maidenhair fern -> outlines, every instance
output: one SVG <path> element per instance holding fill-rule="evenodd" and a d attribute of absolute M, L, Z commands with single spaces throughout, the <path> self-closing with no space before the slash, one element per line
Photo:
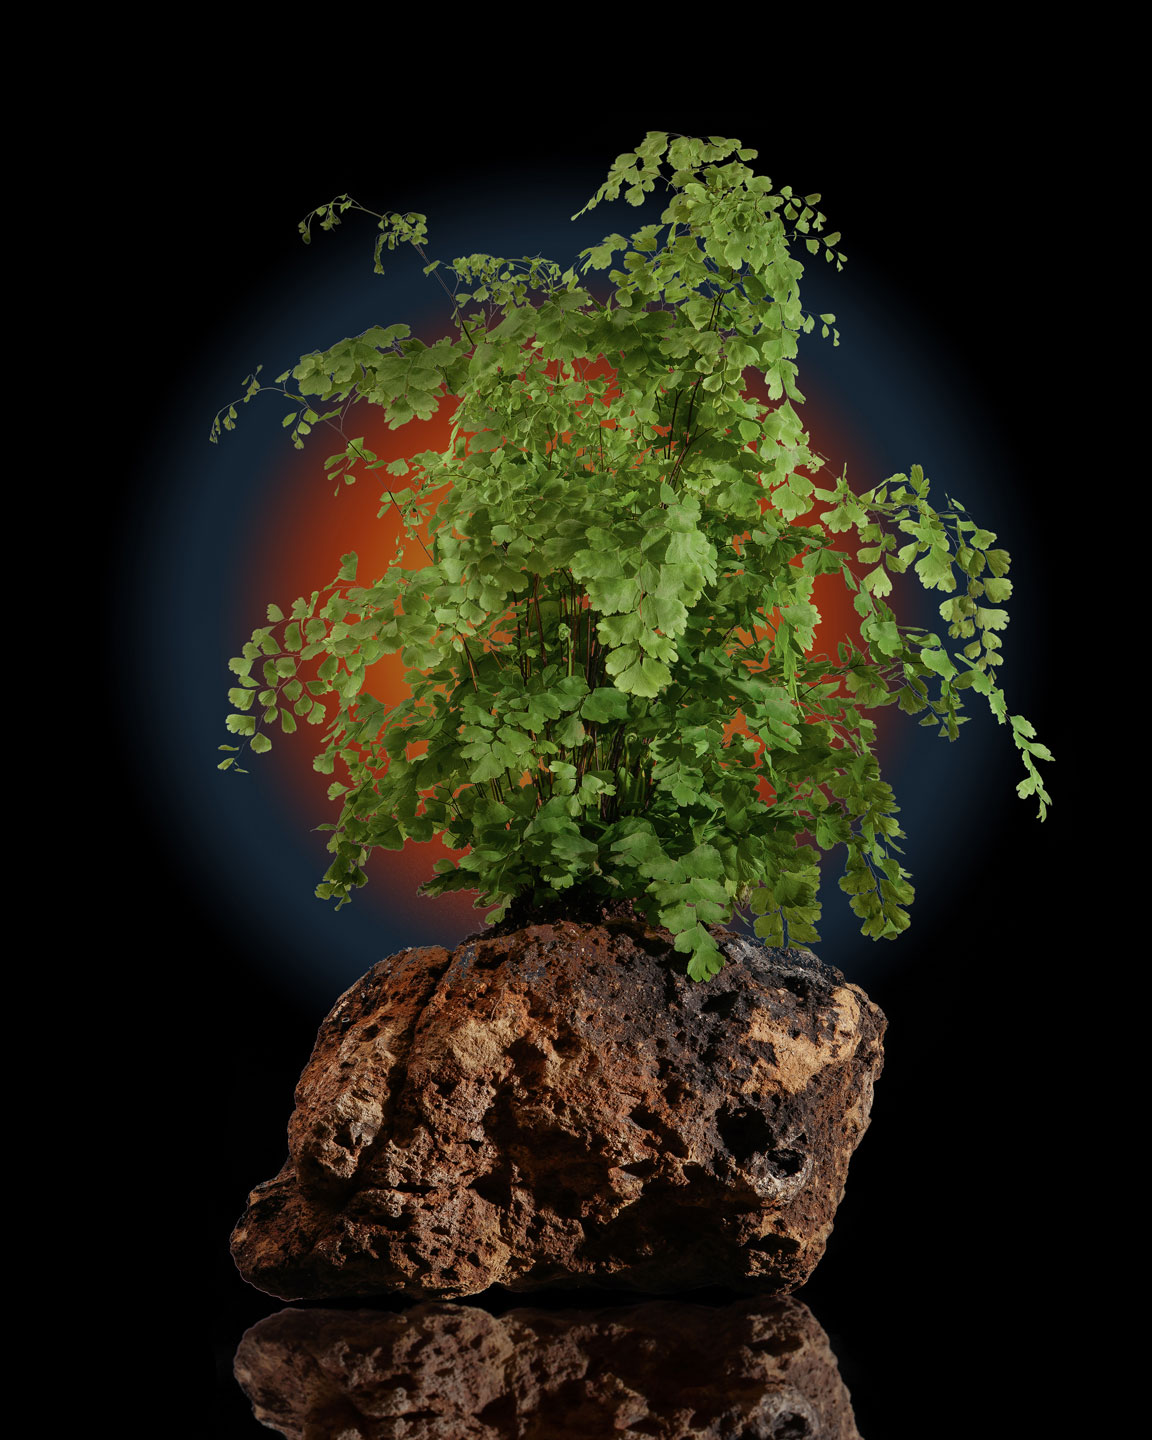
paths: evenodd
<path fill-rule="evenodd" d="M 271 727 L 325 726 L 315 768 L 336 776 L 328 794 L 342 806 L 327 843 L 334 858 L 316 894 L 346 903 L 372 851 L 435 837 L 469 853 L 439 863 L 423 894 L 472 889 L 497 923 L 517 895 L 554 900 L 573 887 L 625 898 L 672 933 L 696 980 L 717 972 L 723 959 L 708 929 L 750 904 L 757 934 L 772 946 L 818 940 L 818 851 L 846 847 L 844 888 L 867 936 L 892 938 L 906 928 L 913 889 L 902 863 L 893 791 L 880 777 L 869 710 L 893 703 L 955 740 L 964 689 L 976 690 L 1010 731 L 1027 771 L 1017 791 L 1050 803 L 1034 761 L 1053 758 L 1023 716 L 1010 716 L 996 678 L 1010 558 L 953 497 L 936 506 L 919 465 L 858 496 L 843 477 L 822 487 L 797 406 L 797 336 L 818 326 L 838 344 L 834 315 L 811 316 L 800 307 L 798 247 L 841 268 L 840 235 L 827 231 L 819 195 L 797 196 L 748 168 L 757 153 L 733 140 L 648 134 L 637 150 L 620 156 L 586 210 L 620 195 L 636 206 L 660 183 L 670 194 L 660 222 L 582 251 L 579 272 L 538 258 L 428 261 L 423 215 L 377 214 L 376 269 L 386 246 L 413 245 L 451 303 L 451 333 L 428 345 L 402 325 L 375 328 L 305 357 L 270 388 L 251 376 L 242 403 L 272 388 L 292 402 L 284 423 L 298 448 L 313 429 L 336 427 L 343 445 L 324 465 L 337 486 L 384 470 L 381 517 L 397 508 L 408 540 L 428 521 L 427 565 L 407 572 L 397 558 L 372 584 L 359 579 L 353 552 L 330 583 L 283 612 L 274 605 L 236 659 L 228 729 L 256 752 L 269 750 Z M 434 414 L 455 396 L 449 447 L 386 463 L 347 431 L 355 403 L 380 406 L 391 429 Z M 836 658 L 813 654 L 815 577 L 835 573 L 854 594 L 861 644 L 841 642 Z M 946 637 L 899 623 L 886 601 L 894 576 L 910 570 L 943 600 Z M 412 696 L 391 708 L 370 694 L 365 673 L 380 656 L 400 651 Z M 304 239 L 362 207 L 345 194 L 300 223 Z M 863 582 L 830 537 L 855 528 Z M 602 302 L 581 278 L 606 269 L 613 289 Z M 746 372 L 763 377 L 768 405 L 749 394 Z M 216 417 L 213 438 L 236 422 L 235 404 Z M 725 733 L 739 710 L 750 734 Z M 219 768 L 240 769 L 232 745 Z"/>

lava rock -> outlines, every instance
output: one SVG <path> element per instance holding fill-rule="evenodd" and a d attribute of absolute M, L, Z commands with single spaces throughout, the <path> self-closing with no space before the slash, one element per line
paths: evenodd
<path fill-rule="evenodd" d="M 248 1282 L 282 1299 L 319 1299 L 392 1293 L 419 1299 L 473 1296 L 497 1284 L 512 1290 L 589 1285 L 667 1294 L 716 1285 L 784 1293 L 804 1283 L 823 1254 L 852 1153 L 868 1125 L 886 1021 L 864 992 L 807 950 L 770 950 L 734 931 L 711 931 L 728 960 L 718 977 L 692 982 L 669 933 L 636 918 L 615 916 L 595 921 L 559 919 L 469 938 L 454 950 L 418 946 L 383 960 L 343 995 L 324 1022 L 296 1091 L 287 1162 L 277 1177 L 256 1187 L 232 1238 L 233 1257 Z"/>
<path fill-rule="evenodd" d="M 233 1371 L 261 1423 L 295 1440 L 337 1436 L 342 1440 L 488 1440 L 550 1436 L 590 1440 L 609 1435 L 638 1440 L 754 1440 L 859 1440 L 848 1396 L 824 1331 L 800 1301 L 760 1299 L 716 1307 L 665 1301 L 585 1312 L 514 1309 L 498 1317 L 482 1309 L 440 1302 L 423 1303 L 400 1315 L 368 1311 L 286 1310 L 261 1321 L 243 1336 Z"/>

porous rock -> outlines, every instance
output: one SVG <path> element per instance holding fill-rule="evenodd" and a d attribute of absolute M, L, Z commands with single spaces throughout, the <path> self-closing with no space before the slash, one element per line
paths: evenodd
<path fill-rule="evenodd" d="M 836 1440 L 859 1440 L 850 1401 L 824 1331 L 800 1301 L 759 1298 L 715 1308 L 662 1300 L 625 1308 L 562 1312 L 521 1308 L 497 1317 L 480 1308 L 427 1301 L 400 1315 L 368 1311 L 286 1310 L 261 1321 L 243 1336 L 233 1370 L 261 1423 L 294 1440 L 533 1440 L 547 1436 L 587 1440 L 610 1435 L 630 1440 Z"/>
<path fill-rule="evenodd" d="M 711 930 L 728 961 L 718 976 L 700 984 L 690 979 L 668 933 L 631 914 L 590 921 L 558 918 L 470 938 L 451 951 L 437 945 L 412 948 L 383 960 L 342 996 L 321 1026 L 289 1123 L 289 1157 L 278 1176 L 256 1187 L 232 1238 L 233 1257 L 247 1281 L 282 1299 L 319 1299 L 392 1293 L 419 1299 L 471 1296 L 498 1284 L 514 1291 L 588 1285 L 670 1294 L 713 1285 L 784 1293 L 804 1283 L 823 1253 L 852 1154 L 868 1123 L 886 1018 L 865 993 L 807 950 L 770 950 L 736 931 Z"/>

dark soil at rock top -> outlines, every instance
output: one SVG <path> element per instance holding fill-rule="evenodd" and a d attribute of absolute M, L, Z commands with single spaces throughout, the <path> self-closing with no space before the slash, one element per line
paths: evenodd
<path fill-rule="evenodd" d="M 401 1293 L 416 1298 L 456 1298 L 501 1285 L 515 1291 L 584 1284 L 671 1294 L 714 1285 L 784 1292 L 802 1285 L 823 1253 L 852 1153 L 869 1121 L 873 1083 L 882 1066 L 883 1013 L 857 988 L 807 950 L 771 951 L 734 931 L 712 930 L 728 961 L 719 975 L 701 985 L 689 979 L 667 932 L 619 913 L 593 923 L 559 919 L 469 939 L 451 951 L 435 945 L 409 949 L 380 962 L 342 996 L 323 1024 L 297 1090 L 286 1164 L 276 1178 L 256 1188 L 233 1238 L 233 1256 L 246 1279 L 285 1300 Z"/>
<path fill-rule="evenodd" d="M 566 921 L 582 924 L 599 924 L 607 921 L 632 922 L 644 928 L 650 925 L 636 900 L 629 898 L 613 898 L 591 892 L 587 887 L 575 887 L 565 896 L 538 903 L 526 892 L 513 898 L 502 921 L 467 936 L 461 943 L 490 939 L 509 934 L 532 925 L 554 924 Z M 650 927 L 657 932 L 662 928 L 657 925 Z"/>
<path fill-rule="evenodd" d="M 263 1320 L 245 1334 L 235 1359 L 235 1373 L 260 1421 L 294 1440 L 340 1436 L 352 1440 L 535 1440 L 539 1437 L 598 1440 L 605 1436 L 654 1440 L 728 1440 L 735 1436 L 773 1440 L 859 1440 L 848 1396 L 826 1336 L 808 1309 L 798 1301 L 753 1299 L 714 1309 L 680 1302 L 654 1302 L 627 1308 L 558 1312 L 516 1307 L 497 1318 L 478 1308 L 433 1301 L 396 1315 L 371 1311 L 287 1310 Z"/>

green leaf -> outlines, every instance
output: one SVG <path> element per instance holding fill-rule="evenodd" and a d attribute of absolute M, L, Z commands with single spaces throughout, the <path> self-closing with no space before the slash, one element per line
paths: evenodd
<path fill-rule="evenodd" d="M 930 548 L 926 555 L 915 564 L 915 569 L 925 588 L 935 588 L 949 590 L 956 588 L 949 551 L 942 548 Z"/>
<path fill-rule="evenodd" d="M 921 653 L 921 660 L 929 669 L 947 679 L 957 674 L 957 669 L 947 652 L 940 648 L 925 648 Z"/>
<path fill-rule="evenodd" d="M 881 597 L 889 595 L 892 591 L 892 582 L 884 566 L 880 565 L 863 577 L 863 584 L 874 596 Z"/>
<path fill-rule="evenodd" d="M 642 697 L 650 698 L 659 694 L 661 690 L 671 682 L 671 672 L 663 662 L 648 656 L 644 656 L 617 673 L 617 685 L 622 691 Z M 614 659 L 624 651 L 633 651 L 635 647 L 622 647 L 622 651 L 613 651 L 605 665 L 611 671 Z"/>
<path fill-rule="evenodd" d="M 581 706 L 579 713 L 583 719 L 592 722 L 602 722 L 624 719 L 628 713 L 628 699 L 626 694 L 614 687 L 600 687 L 589 694 Z"/>
<path fill-rule="evenodd" d="M 996 604 L 1006 601 L 1010 598 L 1013 588 L 1012 582 L 1006 579 L 989 578 L 984 581 L 985 592 L 989 600 Z"/>
<path fill-rule="evenodd" d="M 881 621 L 873 624 L 869 632 L 869 639 L 883 655 L 892 655 L 898 653 L 901 641 L 897 624 L 893 621 Z"/>
<path fill-rule="evenodd" d="M 1007 573 L 1010 563 L 1009 552 L 999 549 L 997 550 L 989 550 L 986 555 L 987 565 L 997 579 Z"/>

